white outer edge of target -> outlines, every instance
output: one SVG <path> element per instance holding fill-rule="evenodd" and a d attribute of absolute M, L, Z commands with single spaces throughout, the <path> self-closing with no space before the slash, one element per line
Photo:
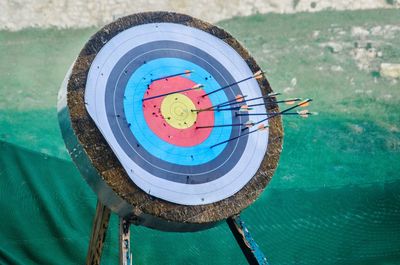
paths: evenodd
<path fill-rule="evenodd" d="M 168 40 L 176 41 L 192 45 L 208 53 L 228 69 L 236 81 L 249 77 L 253 74 L 243 58 L 231 47 L 220 39 L 210 34 L 195 28 L 173 23 L 154 23 L 136 26 L 121 32 L 104 45 L 93 61 L 89 71 L 85 92 L 85 99 L 87 111 L 92 118 L 123 166 L 132 181 L 144 191 L 154 196 L 174 203 L 186 205 L 202 205 L 220 201 L 233 195 L 244 187 L 256 173 L 260 166 L 266 152 L 268 141 L 268 132 L 257 132 L 249 135 L 247 144 L 242 156 L 234 168 L 221 177 L 213 181 L 201 184 L 186 184 L 173 182 L 157 177 L 146 171 L 132 161 L 117 142 L 108 123 L 105 106 L 105 89 L 108 78 L 114 66 L 123 55 L 137 46 L 153 41 Z M 250 98 L 262 96 L 257 80 L 252 79 L 239 84 L 240 90 Z M 256 106 L 253 112 L 266 112 L 265 106 Z M 253 116 L 252 120 L 256 122 L 264 118 L 263 116 Z"/>

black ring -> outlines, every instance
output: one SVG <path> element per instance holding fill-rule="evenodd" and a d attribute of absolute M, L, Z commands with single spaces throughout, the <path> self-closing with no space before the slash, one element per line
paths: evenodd
<path fill-rule="evenodd" d="M 108 121 L 116 139 L 121 147 L 136 164 L 153 175 L 174 182 L 190 184 L 197 184 L 209 182 L 222 177 L 236 165 L 243 153 L 247 143 L 248 137 L 246 136 L 229 142 L 222 152 L 214 159 L 204 164 L 187 166 L 174 164 L 160 159 L 152 155 L 140 145 L 130 129 L 126 120 L 123 108 L 123 98 L 126 85 L 131 75 L 145 62 L 160 58 L 179 58 L 189 61 L 198 65 L 210 73 L 220 86 L 223 86 L 235 82 L 235 80 L 226 68 L 220 63 L 207 53 L 193 46 L 187 44 L 174 41 L 157 41 L 141 45 L 127 52 L 116 64 L 111 72 L 107 82 L 105 96 L 106 102 L 106 110 Z M 237 94 L 241 93 L 238 85 L 235 85 L 230 88 L 225 90 L 228 100 L 234 99 Z M 237 117 L 232 113 L 232 123 L 243 123 L 249 120 L 246 116 Z M 233 127 L 230 137 L 234 137 L 240 134 L 241 127 Z M 200 60 L 189 54 L 194 54 L 206 61 Z M 219 70 L 217 71 L 209 66 L 206 62 Z M 143 160 L 136 152 L 144 157 L 147 161 Z M 168 169 L 168 171 L 160 169 L 161 168 Z M 124 126 L 120 126 L 121 121 Z M 226 162 L 226 157 L 230 158 Z M 133 57 L 137 60 L 132 61 Z M 160 168 L 154 167 L 155 164 Z M 220 167 L 215 170 L 212 169 Z"/>

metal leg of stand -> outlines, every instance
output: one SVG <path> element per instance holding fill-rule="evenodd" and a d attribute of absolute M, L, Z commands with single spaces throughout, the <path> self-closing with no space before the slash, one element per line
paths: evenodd
<path fill-rule="evenodd" d="M 100 263 L 103 246 L 105 239 L 108 226 L 111 212 L 108 208 L 99 201 L 97 203 L 95 215 L 92 228 L 91 237 L 89 245 L 88 252 L 86 260 L 86 265 L 99 265 Z"/>
<path fill-rule="evenodd" d="M 119 248 L 120 252 L 120 265 L 132 265 L 132 256 L 130 248 L 130 222 L 123 218 L 120 218 L 119 240 L 120 242 Z"/>
<path fill-rule="evenodd" d="M 250 265 L 269 265 L 266 258 L 261 250 L 254 240 L 251 236 L 243 221 L 241 219 L 239 215 L 235 217 L 231 217 L 227 219 L 227 223 L 229 227 L 241 249 L 247 260 Z"/>

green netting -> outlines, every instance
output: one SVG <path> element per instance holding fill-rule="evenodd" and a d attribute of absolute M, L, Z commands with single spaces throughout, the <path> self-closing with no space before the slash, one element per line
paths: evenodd
<path fill-rule="evenodd" d="M 400 27 L 398 10 L 367 11 L 285 15 L 260 15 L 226 21 L 219 24 L 241 40 L 267 72 L 273 88 L 284 93 L 288 97 L 308 95 L 316 100 L 311 109 L 321 114 L 306 120 L 292 117 L 284 119 L 285 132 L 284 147 L 279 167 L 270 185 L 258 201 L 243 213 L 243 217 L 254 237 L 272 264 L 400 264 L 400 133 L 399 80 L 380 78 L 377 67 L 381 62 L 400 63 Z M 0 264 L 84 264 L 96 199 L 94 194 L 81 177 L 68 157 L 58 128 L 55 104 L 59 85 L 70 64 L 85 41 L 96 29 L 76 30 L 51 30 L 0 32 L 0 206 L 2 219 L 0 223 Z M 140 227 L 132 228 L 134 264 L 245 264 L 245 260 L 226 225 L 222 225 L 203 232 L 181 234 L 160 232 Z M 117 218 L 112 216 L 102 264 L 114 264 L 118 263 Z M 383 52 L 380 56 L 361 61 L 353 55 L 355 45 Z M 366 30 L 370 33 L 362 37 L 356 34 L 355 26 Z M 368 64 L 366 69 L 358 68 L 359 63 Z"/>

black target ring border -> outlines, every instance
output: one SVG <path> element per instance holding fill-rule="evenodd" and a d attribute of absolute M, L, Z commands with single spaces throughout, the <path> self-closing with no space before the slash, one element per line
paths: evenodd
<path fill-rule="evenodd" d="M 218 156 L 209 162 L 194 166 L 184 166 L 171 163 L 162 160 L 149 153 L 149 151 L 143 148 L 130 130 L 124 114 L 122 102 L 126 85 L 130 77 L 141 65 L 136 62 L 136 60 L 149 62 L 152 60 L 166 57 L 183 59 L 199 65 L 214 77 L 221 87 L 234 82 L 233 78 L 225 67 L 219 63 L 209 55 L 193 46 L 181 43 L 169 41 L 160 41 L 151 45 L 142 45 L 125 54 L 115 66 L 111 73 L 107 83 L 106 94 L 106 104 L 108 120 L 112 130 L 120 145 L 136 164 L 140 164 L 145 169 L 152 174 L 159 177 L 170 181 L 189 184 L 199 184 L 211 181 L 224 176 L 228 172 L 230 171 L 241 157 L 246 146 L 248 137 L 242 137 L 237 140 L 230 142 Z M 214 66 L 220 70 L 218 72 L 208 66 L 200 60 L 195 60 L 190 54 L 186 54 L 184 47 L 196 50 L 199 57 L 205 58 Z M 225 91 L 228 100 L 234 99 L 237 94 L 242 93 L 237 85 Z M 248 121 L 248 117 L 235 117 L 235 111 L 232 111 L 232 119 L 231 123 L 244 123 Z M 237 137 L 241 131 L 241 127 L 234 127 L 229 138 Z M 158 166 L 149 165 L 141 156 Z M 191 181 L 187 183 L 187 176 L 191 176 Z M 173 46 L 175 50 L 168 50 Z M 166 54 L 165 50 L 172 51 Z M 158 169 L 161 167 L 166 170 Z M 183 49 L 178 51 L 179 47 Z"/>

